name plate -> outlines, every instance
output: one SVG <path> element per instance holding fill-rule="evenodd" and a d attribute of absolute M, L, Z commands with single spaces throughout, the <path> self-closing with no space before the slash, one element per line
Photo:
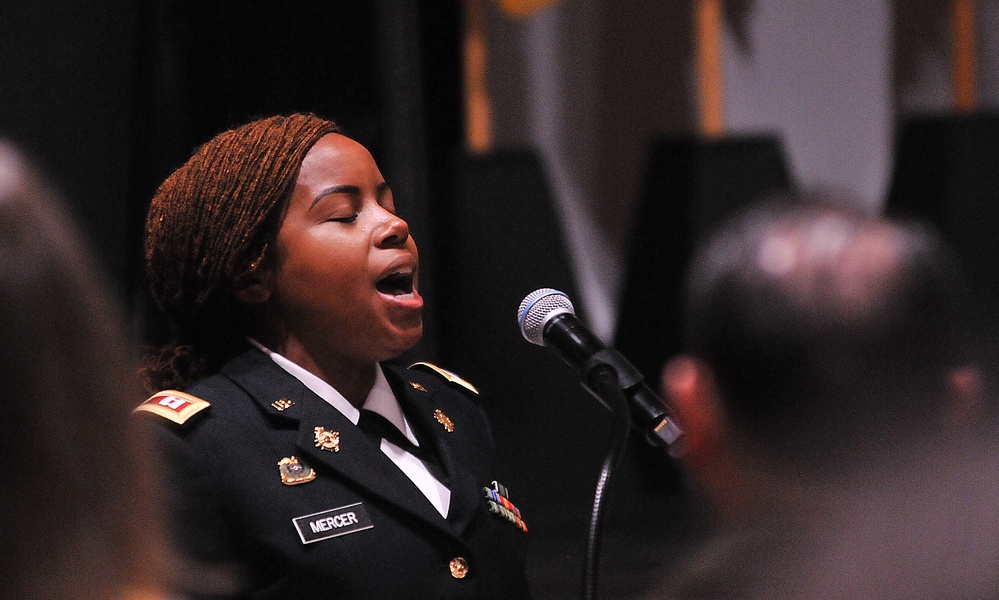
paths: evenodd
<path fill-rule="evenodd" d="M 294 518 L 293 522 L 303 543 L 307 544 L 373 528 L 373 523 L 361 502 L 312 514 Z"/>

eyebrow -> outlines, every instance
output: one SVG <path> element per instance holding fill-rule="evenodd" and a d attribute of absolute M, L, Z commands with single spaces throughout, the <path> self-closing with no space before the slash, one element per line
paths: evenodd
<path fill-rule="evenodd" d="M 309 207 L 309 211 L 321 200 L 328 195 L 339 194 L 360 195 L 360 187 L 352 185 L 334 185 L 324 189 L 318 194 Z M 390 186 L 384 180 L 376 187 L 376 195 L 380 198 L 385 192 L 390 190 Z"/>

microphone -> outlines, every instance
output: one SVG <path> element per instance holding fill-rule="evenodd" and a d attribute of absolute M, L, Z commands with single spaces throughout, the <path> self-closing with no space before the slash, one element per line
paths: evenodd
<path fill-rule="evenodd" d="M 615 349 L 608 348 L 575 317 L 574 307 L 566 294 L 552 288 L 541 288 L 527 295 L 518 308 L 518 324 L 525 339 L 533 344 L 553 348 L 561 358 L 581 374 L 585 388 L 611 411 L 611 406 L 594 389 L 591 380 L 597 371 L 611 369 L 616 376 L 616 384 L 627 399 L 633 426 L 644 435 L 649 442 L 668 450 L 682 436 L 682 432 L 666 412 L 664 403 L 646 384 L 643 377 L 633 365 Z"/>

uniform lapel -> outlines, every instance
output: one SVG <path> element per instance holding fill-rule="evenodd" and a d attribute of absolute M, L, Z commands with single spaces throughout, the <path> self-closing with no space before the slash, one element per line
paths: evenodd
<path fill-rule="evenodd" d="M 381 452 L 379 446 L 353 424 L 349 419 L 318 396 L 262 353 L 254 352 L 255 357 L 245 356 L 238 360 L 243 363 L 227 373 L 238 384 L 245 389 L 273 420 L 282 419 L 291 427 L 297 426 L 296 446 L 306 461 L 321 473 L 324 467 L 356 486 L 435 528 L 451 534 L 441 516 L 429 501 L 395 464 Z M 329 432 L 335 432 L 339 435 L 338 452 L 317 447 L 315 430 L 318 426 Z M 293 406 L 280 410 L 273 403 L 283 398 L 292 400 Z"/>
<path fill-rule="evenodd" d="M 309 391 L 304 404 L 302 418 L 299 428 L 298 447 L 313 465 L 324 465 L 360 487 L 420 519 L 438 527 L 443 527 L 441 516 L 429 501 L 405 474 L 380 450 L 379 446 L 338 411 Z M 315 427 L 339 433 L 339 451 L 333 452 L 316 447 Z"/>
<path fill-rule="evenodd" d="M 439 393 L 433 388 L 414 388 L 405 377 L 407 372 L 386 369 L 386 375 L 402 405 L 408 420 L 417 431 L 420 442 L 433 444 L 449 477 L 448 487 L 451 491 L 450 507 L 447 520 L 459 535 L 470 523 L 481 501 L 480 482 L 466 464 L 470 454 L 477 454 L 466 447 L 471 431 L 463 428 L 461 418 L 467 411 L 446 394 Z M 435 410 L 440 410 L 445 415 L 453 416 L 458 420 L 454 424 L 455 430 L 450 432 L 435 417 Z M 476 443 L 487 443 L 484 439 Z"/>

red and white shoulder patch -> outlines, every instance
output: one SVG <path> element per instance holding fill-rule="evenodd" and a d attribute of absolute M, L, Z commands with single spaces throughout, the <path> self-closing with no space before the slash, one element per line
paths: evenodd
<path fill-rule="evenodd" d="M 193 416 L 210 406 L 209 402 L 189 394 L 174 390 L 165 390 L 157 393 L 135 408 L 133 412 L 149 412 L 179 424 L 183 424 Z"/>

